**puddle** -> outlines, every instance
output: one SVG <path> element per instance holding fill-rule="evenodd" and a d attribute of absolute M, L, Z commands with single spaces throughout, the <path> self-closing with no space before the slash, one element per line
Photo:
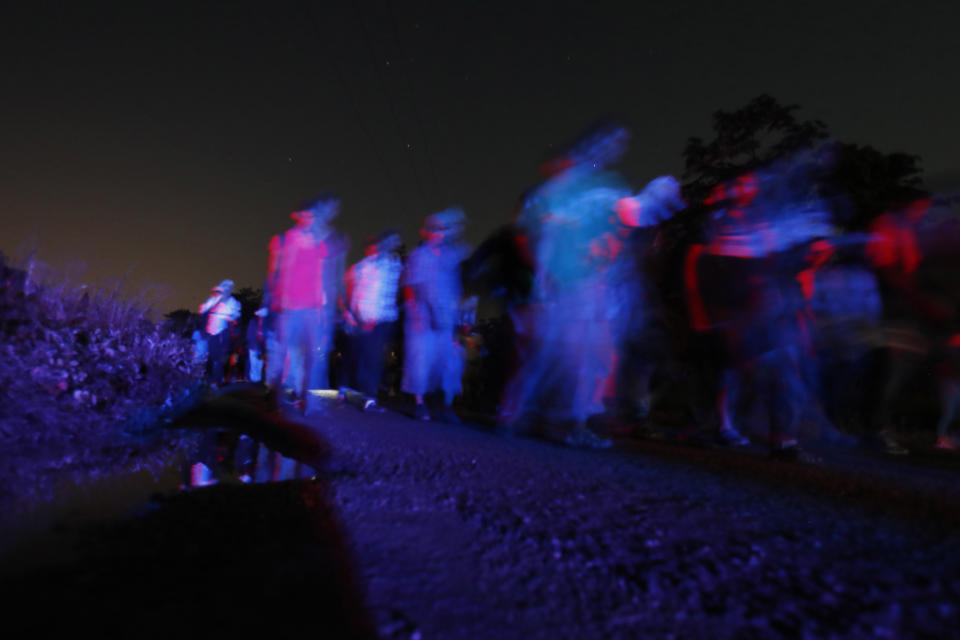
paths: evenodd
<path fill-rule="evenodd" d="M 262 483 L 313 478 L 317 472 L 312 466 L 284 455 L 252 437 L 227 429 L 212 429 L 205 434 L 196 455 L 186 460 L 183 466 L 183 480 L 180 486 L 183 490 L 226 482 L 231 483 Z"/>

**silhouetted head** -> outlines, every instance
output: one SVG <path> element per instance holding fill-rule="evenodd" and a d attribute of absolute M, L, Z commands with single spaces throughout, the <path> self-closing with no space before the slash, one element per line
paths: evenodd
<path fill-rule="evenodd" d="M 231 295 L 234 288 L 234 281 L 226 279 L 213 287 L 212 292 L 220 294 L 227 296 Z"/>
<path fill-rule="evenodd" d="M 291 215 L 300 227 L 307 227 L 315 223 L 326 224 L 330 222 L 340 213 L 340 196 L 334 192 L 326 192 L 317 197 L 301 202 Z"/>
<path fill-rule="evenodd" d="M 589 165 L 599 169 L 615 163 L 623 156 L 626 151 L 629 139 L 629 130 L 622 124 L 608 120 L 604 120 L 596 124 L 586 131 L 571 148 L 568 154 L 573 163 L 580 165 Z"/>
<path fill-rule="evenodd" d="M 388 253 L 398 251 L 402 245 L 402 238 L 400 232 L 396 229 L 391 228 L 381 233 L 377 241 L 378 245 L 380 251 Z"/>
<path fill-rule="evenodd" d="M 455 238 L 462 232 L 466 219 L 464 212 L 458 207 L 452 207 L 428 216 L 425 220 L 422 234 L 429 243 L 435 244 Z"/>

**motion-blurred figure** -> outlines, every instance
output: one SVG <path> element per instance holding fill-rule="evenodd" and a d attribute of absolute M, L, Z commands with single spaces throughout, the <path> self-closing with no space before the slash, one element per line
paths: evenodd
<path fill-rule="evenodd" d="M 338 306 L 342 305 L 345 262 L 349 241 L 331 226 L 340 209 L 340 200 L 336 195 L 327 194 L 302 204 L 292 215 L 295 227 L 271 239 L 267 289 L 271 314 L 275 316 L 277 335 L 276 352 L 268 355 L 276 362 L 268 366 L 270 387 L 278 394 L 283 383 L 290 391 L 303 412 L 318 410 L 321 405 L 308 391 L 329 388 L 328 354 L 331 348 L 334 324 Z"/>
<path fill-rule="evenodd" d="M 862 249 L 865 238 L 860 234 L 848 234 L 828 241 L 822 240 L 812 244 L 807 255 L 807 268 L 798 274 L 806 303 L 801 319 L 813 348 L 816 370 L 810 381 L 811 385 L 819 384 L 817 389 L 825 411 L 831 422 L 846 433 L 862 433 L 867 426 L 864 421 L 874 400 L 871 371 L 872 359 L 881 343 L 882 329 L 882 301 L 876 276 L 862 264 Z"/>
<path fill-rule="evenodd" d="M 415 418 L 429 421 L 430 414 L 424 402 L 424 394 L 441 389 L 444 397 L 444 408 L 435 416 L 442 421 L 459 422 L 452 408 L 453 397 L 461 393 L 464 364 L 464 352 L 455 335 L 460 316 L 460 300 L 462 295 L 461 264 L 468 255 L 467 247 L 459 240 L 466 217 L 460 208 L 452 208 L 431 215 L 426 219 L 422 232 L 424 242 L 410 253 L 402 276 L 402 287 L 406 313 L 405 318 L 403 390 L 415 396 Z"/>
<path fill-rule="evenodd" d="M 887 212 L 877 217 L 871 225 L 865 256 L 878 276 L 884 303 L 884 378 L 871 423 L 872 428 L 889 454 L 905 454 L 909 451 L 899 443 L 894 433 L 894 404 L 907 382 L 929 358 L 948 331 L 954 314 L 926 279 L 921 277 L 921 269 L 929 262 L 921 238 L 921 228 L 930 226 L 928 215 L 932 202 L 928 199 L 920 199 L 899 210 Z"/>
<path fill-rule="evenodd" d="M 737 411 L 744 398 L 762 406 L 772 455 L 794 459 L 801 455 L 797 434 L 804 415 L 823 426 L 825 419 L 816 409 L 815 396 L 803 376 L 813 352 L 800 324 L 805 304 L 798 274 L 806 265 L 797 259 L 797 252 L 815 240 L 833 235 L 828 206 L 818 198 L 801 164 L 788 159 L 777 165 L 744 176 L 715 188 L 705 204 L 713 208 L 706 245 L 693 245 L 688 253 L 685 274 L 693 324 L 698 330 L 718 333 L 727 365 L 717 398 L 720 421 L 720 441 L 731 444 L 746 444 L 737 422 Z"/>
<path fill-rule="evenodd" d="M 391 230 L 384 233 L 374 242 L 369 245 L 366 257 L 350 267 L 346 275 L 347 307 L 344 314 L 346 324 L 352 328 L 350 358 L 353 362 L 346 365 L 353 383 L 363 396 L 363 410 L 378 410 L 377 397 L 383 375 L 385 359 L 384 347 L 392 342 L 398 330 L 398 291 L 403 265 L 398 254 L 403 242 L 398 231 Z"/>
<path fill-rule="evenodd" d="M 521 330 L 524 338 L 522 362 L 505 391 L 500 419 L 514 425 L 526 415 L 535 414 L 573 424 L 564 441 L 574 446 L 607 447 L 611 442 L 587 429 L 587 419 L 604 411 L 603 398 L 614 370 L 629 311 L 636 303 L 634 273 L 623 253 L 633 228 L 655 224 L 683 205 L 675 179 L 668 177 L 658 178 L 642 194 L 635 196 L 620 175 L 606 169 L 622 157 L 629 133 L 620 126 L 603 126 L 590 133 L 552 165 L 552 176 L 529 196 L 516 222 L 526 241 L 535 270 L 528 319 Z"/>
<path fill-rule="evenodd" d="M 906 452 L 893 436 L 894 406 L 907 383 L 927 365 L 936 371 L 940 390 L 940 415 L 937 426 L 937 448 L 949 449 L 956 444 L 947 434 L 959 400 L 958 350 L 960 327 L 956 286 L 957 268 L 956 249 L 960 241 L 957 211 L 949 199 L 939 197 L 919 199 L 898 210 L 885 213 L 874 220 L 866 255 L 879 277 L 884 298 L 886 371 L 883 387 L 874 417 L 874 427 L 891 453 Z"/>
<path fill-rule="evenodd" d="M 267 307 L 260 307 L 254 313 L 248 324 L 246 334 L 246 340 L 248 372 L 248 380 L 252 382 L 260 382 L 263 378 L 266 337 L 266 325 L 268 313 Z"/>
<path fill-rule="evenodd" d="M 199 306 L 198 313 L 205 316 L 204 331 L 207 344 L 208 364 L 208 381 L 215 386 L 223 384 L 224 380 L 225 368 L 230 351 L 231 328 L 241 316 L 241 306 L 239 301 L 231 295 L 235 284 L 232 280 L 227 279 L 222 281 L 212 289 L 211 296 Z"/>
<path fill-rule="evenodd" d="M 204 318 L 201 314 L 191 317 L 191 324 L 194 328 L 191 334 L 191 340 L 193 347 L 192 351 L 193 355 L 193 362 L 198 365 L 206 366 L 208 362 L 208 344 L 206 339 Z"/>

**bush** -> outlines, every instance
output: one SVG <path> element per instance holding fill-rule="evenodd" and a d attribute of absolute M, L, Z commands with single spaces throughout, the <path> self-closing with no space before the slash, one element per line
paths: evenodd
<path fill-rule="evenodd" d="M 156 429 L 144 417 L 144 408 L 163 405 L 194 382 L 199 374 L 193 361 L 190 342 L 151 321 L 146 305 L 122 300 L 116 290 L 89 291 L 86 287 L 39 285 L 31 278 L 30 269 L 18 269 L 5 265 L 0 254 L 0 448 L 3 458 L 0 468 L 0 513 L 12 504 L 31 498 L 48 498 L 55 483 L 67 479 L 79 482 L 88 477 L 141 468 L 159 469 L 187 442 L 183 435 Z"/>

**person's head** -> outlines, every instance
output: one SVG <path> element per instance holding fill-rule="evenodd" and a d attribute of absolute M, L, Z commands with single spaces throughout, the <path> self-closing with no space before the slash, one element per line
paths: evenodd
<path fill-rule="evenodd" d="M 318 198 L 314 210 L 318 223 L 324 225 L 331 223 L 336 218 L 340 211 L 340 200 L 339 196 L 331 192 L 323 195 Z"/>
<path fill-rule="evenodd" d="M 385 253 L 390 253 L 397 252 L 402 245 L 402 239 L 400 233 L 395 229 L 389 229 L 381 234 L 377 242 L 379 251 Z"/>
<path fill-rule="evenodd" d="M 465 214 L 459 207 L 452 207 L 426 217 L 422 234 L 428 244 L 437 245 L 451 241 L 461 234 L 465 221 Z"/>
<path fill-rule="evenodd" d="M 226 279 L 214 286 L 212 290 L 215 294 L 219 294 L 225 296 L 229 296 L 232 294 L 234 287 L 234 281 Z"/>
<path fill-rule="evenodd" d="M 331 192 L 327 192 L 317 197 L 302 202 L 291 215 L 299 228 L 306 229 L 319 225 L 323 226 L 327 225 L 338 215 L 340 208 L 340 200 L 338 194 Z"/>
<path fill-rule="evenodd" d="M 927 213 L 931 207 L 932 201 L 927 198 L 921 198 L 909 204 L 905 209 L 908 220 L 912 223 L 920 222 Z"/>
<path fill-rule="evenodd" d="M 758 194 L 760 189 L 760 184 L 757 175 L 753 173 L 746 173 L 735 180 L 731 186 L 730 192 L 734 200 L 734 205 L 738 207 L 749 207 Z"/>
<path fill-rule="evenodd" d="M 629 130 L 624 126 L 616 122 L 605 119 L 594 125 L 573 145 L 571 150 L 566 154 L 576 165 L 589 165 L 595 168 L 602 168 L 613 164 L 621 158 L 626 151 L 629 139 Z"/>
<path fill-rule="evenodd" d="M 291 217 L 294 221 L 297 228 L 304 230 L 309 230 L 313 225 L 316 219 L 314 212 L 310 209 L 298 208 L 291 213 Z"/>
<path fill-rule="evenodd" d="M 376 255 L 379 251 L 378 241 L 376 237 L 372 236 L 365 237 L 363 242 L 364 252 L 365 257 Z"/>

